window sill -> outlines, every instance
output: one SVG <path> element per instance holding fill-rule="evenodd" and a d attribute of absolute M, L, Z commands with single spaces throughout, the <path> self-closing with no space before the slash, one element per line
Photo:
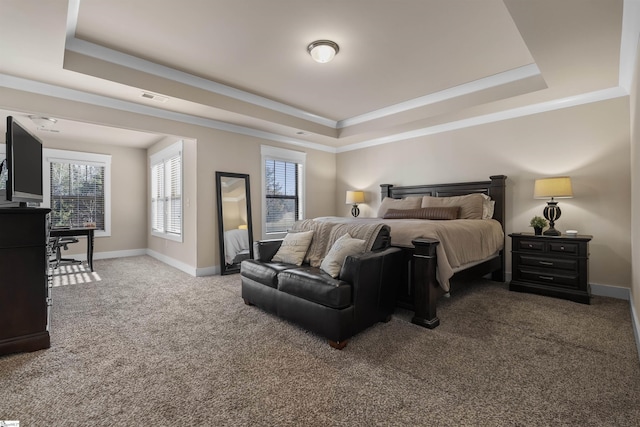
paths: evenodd
<path fill-rule="evenodd" d="M 151 235 L 157 237 L 182 243 L 183 242 L 182 235 L 171 234 L 167 233 L 162 233 L 154 231 L 153 232 L 152 230 Z"/>

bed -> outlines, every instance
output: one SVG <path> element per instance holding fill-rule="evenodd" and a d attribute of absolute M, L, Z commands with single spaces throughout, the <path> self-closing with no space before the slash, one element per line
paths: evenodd
<path fill-rule="evenodd" d="M 331 217 L 316 218 L 317 221 L 337 222 L 360 221 L 371 222 L 382 221 L 391 227 L 391 244 L 403 249 L 404 257 L 397 274 L 401 279 L 397 297 L 397 305 L 414 311 L 412 322 L 423 327 L 434 328 L 440 324 L 436 309 L 438 299 L 449 291 L 450 281 L 458 278 L 479 277 L 491 274 L 492 280 L 505 282 L 504 230 L 505 214 L 505 175 L 494 175 L 487 181 L 408 186 L 401 187 L 388 184 L 381 185 L 382 206 L 417 199 L 441 203 L 471 194 L 473 199 L 479 199 L 481 194 L 485 195 L 484 199 L 492 201 L 492 212 L 487 219 L 458 219 L 454 221 L 433 221 L 417 219 L 407 219 L 402 215 L 396 218 L 393 214 L 407 212 L 402 209 L 387 212 L 387 218 L 361 218 L 351 219 Z M 481 235 L 481 239 L 468 246 L 476 235 Z M 466 242 L 462 246 L 456 242 Z M 445 197 L 449 199 L 433 199 Z"/>
<path fill-rule="evenodd" d="M 225 255 L 225 261 L 227 265 L 232 265 L 239 264 L 241 261 L 250 257 L 250 252 L 248 230 L 246 229 L 240 228 L 238 229 L 233 229 L 224 231 Z"/>

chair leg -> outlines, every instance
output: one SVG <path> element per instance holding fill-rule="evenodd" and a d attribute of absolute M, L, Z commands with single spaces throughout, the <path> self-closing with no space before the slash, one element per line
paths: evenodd
<path fill-rule="evenodd" d="M 57 246 L 56 249 L 56 268 L 60 266 L 61 260 L 62 259 L 60 246 Z"/>
<path fill-rule="evenodd" d="M 335 341 L 329 340 L 329 345 L 333 348 L 339 350 L 341 350 L 347 345 L 348 341 L 348 340 L 339 341 Z"/>

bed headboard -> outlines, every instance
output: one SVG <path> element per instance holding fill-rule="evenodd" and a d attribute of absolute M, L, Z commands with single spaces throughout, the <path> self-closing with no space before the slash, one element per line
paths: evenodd
<path fill-rule="evenodd" d="M 500 222 L 504 231 L 505 225 L 505 182 L 507 177 L 503 175 L 490 176 L 490 181 L 484 181 L 453 183 L 431 184 L 408 186 L 395 186 L 391 184 L 381 184 L 381 200 L 387 197 L 399 199 L 411 196 L 422 196 L 426 195 L 436 197 L 442 197 L 462 195 L 474 193 L 483 193 L 489 195 L 495 202 L 494 214 L 493 218 Z"/>

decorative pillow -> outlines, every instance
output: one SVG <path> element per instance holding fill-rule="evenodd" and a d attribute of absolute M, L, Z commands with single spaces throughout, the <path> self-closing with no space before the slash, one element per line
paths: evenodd
<path fill-rule="evenodd" d="M 289 233 L 286 235 L 280 247 L 272 259 L 272 261 L 294 264 L 300 266 L 310 245 L 313 235 L 313 230 L 303 232 Z"/>
<path fill-rule="evenodd" d="M 397 199 L 386 197 L 383 200 L 378 210 L 378 217 L 383 218 L 385 214 L 388 209 L 416 209 L 421 207 L 422 198 L 415 196 L 411 196 L 403 199 Z"/>
<path fill-rule="evenodd" d="M 420 219 L 443 220 L 450 220 L 457 219 L 460 210 L 458 206 L 453 206 L 449 207 L 432 207 L 413 209 L 389 209 L 385 214 L 384 219 Z"/>
<path fill-rule="evenodd" d="M 455 206 L 459 206 L 460 210 L 458 218 L 463 219 L 482 219 L 483 215 L 483 203 L 484 199 L 481 193 L 474 193 L 468 195 L 445 197 L 441 197 L 423 196 L 422 203 L 422 207 L 432 207 Z"/>
<path fill-rule="evenodd" d="M 490 196 L 487 195 L 483 193 L 481 193 L 484 200 L 483 201 L 483 214 L 482 219 L 492 219 L 493 217 L 494 210 L 495 206 L 495 201 L 491 200 Z"/>
<path fill-rule="evenodd" d="M 343 264 L 347 256 L 364 252 L 365 246 L 365 240 L 357 239 L 352 238 L 348 233 L 340 237 L 332 246 L 320 265 L 320 269 L 326 272 L 334 278 L 336 278 L 339 274 Z"/>

